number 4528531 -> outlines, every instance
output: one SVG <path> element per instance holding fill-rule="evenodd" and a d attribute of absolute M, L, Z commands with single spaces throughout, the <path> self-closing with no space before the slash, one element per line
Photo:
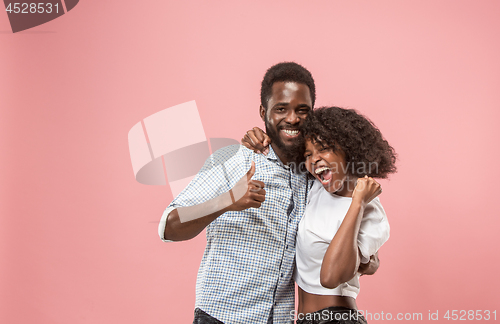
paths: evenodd
<path fill-rule="evenodd" d="M 40 14 L 45 13 L 49 14 L 53 12 L 58 13 L 59 9 L 59 3 L 54 4 L 50 3 L 9 3 L 6 9 L 7 12 L 16 14 L 21 13 L 33 13 L 31 14 L 38 13 Z"/>
<path fill-rule="evenodd" d="M 482 310 L 475 310 L 477 311 L 471 310 L 467 311 L 463 310 L 451 310 L 453 311 L 448 310 L 443 317 L 448 320 L 496 320 L 496 311 Z"/>

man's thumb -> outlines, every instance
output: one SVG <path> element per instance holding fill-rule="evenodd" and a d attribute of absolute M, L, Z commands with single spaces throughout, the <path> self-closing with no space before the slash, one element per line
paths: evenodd
<path fill-rule="evenodd" d="M 251 163 L 251 167 L 247 173 L 247 180 L 250 180 L 253 176 L 255 173 L 255 163 L 253 160 Z"/>

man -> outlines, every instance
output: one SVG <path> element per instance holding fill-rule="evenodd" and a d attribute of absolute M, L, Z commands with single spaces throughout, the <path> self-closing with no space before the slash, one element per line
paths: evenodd
<path fill-rule="evenodd" d="M 299 127 L 314 105 L 315 97 L 314 81 L 309 71 L 295 63 L 288 62 L 275 65 L 266 72 L 261 89 L 260 115 L 265 124 L 267 133 L 272 141 L 267 155 L 258 154 L 242 146 L 229 146 L 214 153 L 206 162 L 203 168 L 188 186 L 170 205 L 165 211 L 160 222 L 159 233 L 163 240 L 181 241 L 193 238 L 206 228 L 207 244 L 198 273 L 196 289 L 196 305 L 194 323 L 290 323 L 290 314 L 294 306 L 294 284 L 292 276 L 294 268 L 295 238 L 298 223 L 304 212 L 308 185 L 305 174 L 299 174 L 286 165 L 291 160 L 290 152 L 299 137 Z"/>

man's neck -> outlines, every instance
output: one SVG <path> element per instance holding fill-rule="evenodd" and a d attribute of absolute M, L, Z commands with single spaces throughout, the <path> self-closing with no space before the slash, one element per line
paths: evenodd
<path fill-rule="evenodd" d="M 283 164 L 283 165 L 287 165 L 289 162 L 282 150 L 279 148 L 273 143 L 271 143 L 271 146 L 274 151 L 274 152 L 279 159 Z"/>

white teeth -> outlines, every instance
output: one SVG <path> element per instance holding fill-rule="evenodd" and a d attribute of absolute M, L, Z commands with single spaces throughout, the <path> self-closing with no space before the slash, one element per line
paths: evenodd
<path fill-rule="evenodd" d="M 317 169 L 315 169 L 315 173 L 318 174 L 324 171 L 329 170 L 329 168 L 327 167 L 321 167 Z"/>
<path fill-rule="evenodd" d="M 298 135 L 299 131 L 297 130 L 293 130 L 283 129 L 283 131 L 289 135 L 293 136 Z"/>

